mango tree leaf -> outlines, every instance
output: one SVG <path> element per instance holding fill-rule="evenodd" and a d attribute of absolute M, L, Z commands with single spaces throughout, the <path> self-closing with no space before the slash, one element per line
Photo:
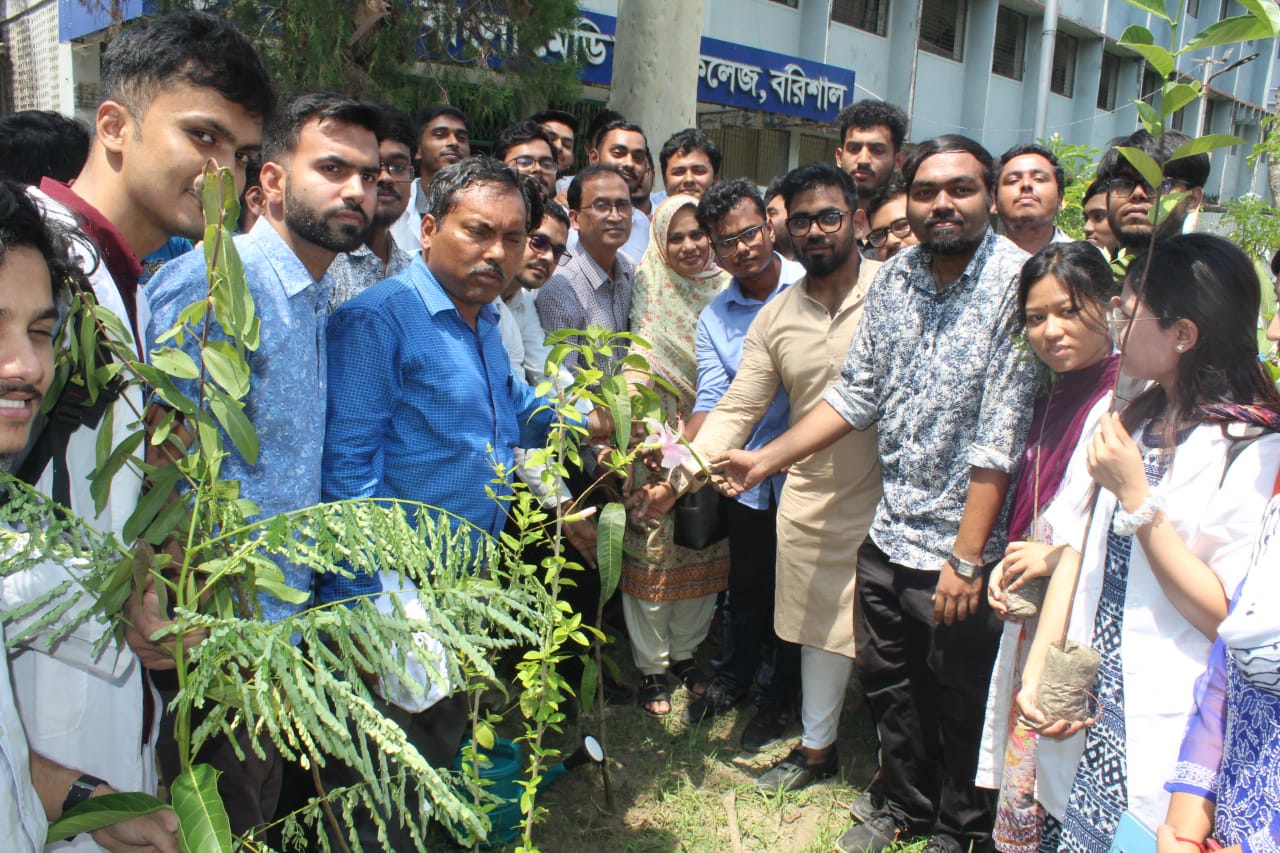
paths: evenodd
<path fill-rule="evenodd" d="M 1174 150 L 1168 158 L 1169 161 L 1192 156 L 1210 151 L 1235 145 L 1244 144 L 1245 140 L 1230 134 L 1208 134 L 1187 141 Z"/>
<path fill-rule="evenodd" d="M 614 439 L 618 448 L 623 450 L 629 446 L 632 415 L 630 396 L 625 378 L 619 374 L 605 378 L 600 384 L 601 393 L 613 418 L 614 428 Z"/>
<path fill-rule="evenodd" d="M 1161 101 L 1161 116 L 1168 116 L 1195 100 L 1200 95 L 1200 84 L 1198 80 L 1190 84 L 1182 83 L 1165 84 L 1164 90 Z"/>
<path fill-rule="evenodd" d="M 1233 44 L 1258 39 L 1270 39 L 1274 34 L 1270 22 L 1250 16 L 1235 16 L 1214 23 L 1188 41 L 1181 52 L 1189 52 L 1229 44 Z"/>
<path fill-rule="evenodd" d="M 585 716 L 590 714 L 595 702 L 598 679 L 598 670 L 594 658 L 589 655 L 584 655 L 582 660 L 583 666 L 583 672 L 578 695 L 578 699 L 582 714 Z"/>
<path fill-rule="evenodd" d="M 1117 148 L 1147 183 L 1151 187 L 1158 187 L 1163 181 L 1163 175 L 1161 166 L 1152 156 L 1137 148 L 1121 146 Z"/>
<path fill-rule="evenodd" d="M 239 404 L 220 389 L 206 384 L 210 409 L 219 423 L 229 436 L 245 460 L 250 464 L 257 463 L 259 444 L 255 429 Z"/>
<path fill-rule="evenodd" d="M 1154 217 L 1153 225 L 1158 227 L 1163 222 L 1167 220 L 1177 206 L 1190 194 L 1186 191 L 1169 193 L 1161 196 L 1158 207 L 1152 206 L 1149 217 Z"/>
<path fill-rule="evenodd" d="M 1266 22 L 1269 26 L 1272 36 L 1280 36 L 1280 7 L 1272 0 L 1239 0 L 1240 5 L 1244 8 L 1259 21 Z"/>
<path fill-rule="evenodd" d="M 66 811 L 49 827 L 47 840 L 49 844 L 69 839 L 81 833 L 90 833 L 107 826 L 141 815 L 150 813 L 167 807 L 165 803 L 151 795 L 139 792 L 118 792 L 91 798 Z"/>
<path fill-rule="evenodd" d="M 231 853 L 233 841 L 228 815 L 217 790 L 217 779 L 221 772 L 206 764 L 198 764 L 177 776 L 171 787 L 173 806 L 179 820 L 179 839 L 183 853 Z"/>
<path fill-rule="evenodd" d="M 597 562 L 599 567 L 601 590 L 601 600 L 606 601 L 613 595 L 620 578 L 622 565 L 623 543 L 626 521 L 626 510 L 622 503 L 612 502 L 604 507 L 600 514 L 598 525 L 597 546 Z"/>
<path fill-rule="evenodd" d="M 1164 81 L 1174 69 L 1174 55 L 1161 46 L 1139 42 L 1128 42 L 1121 40 L 1119 44 L 1132 50 L 1146 59 Z"/>
<path fill-rule="evenodd" d="M 1167 10 L 1163 0 L 1126 0 L 1124 1 L 1139 9 L 1149 13 L 1167 22 L 1172 23 L 1172 19 Z"/>

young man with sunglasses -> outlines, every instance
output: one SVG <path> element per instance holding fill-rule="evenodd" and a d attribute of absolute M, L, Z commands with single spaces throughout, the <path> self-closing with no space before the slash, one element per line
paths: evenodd
<path fill-rule="evenodd" d="M 1121 247 L 1135 253 L 1144 252 L 1149 248 L 1152 234 L 1149 212 L 1156 199 L 1174 193 L 1185 193 L 1159 228 L 1157 239 L 1181 233 L 1187 215 L 1198 208 L 1203 200 L 1203 188 L 1209 177 L 1210 163 L 1208 153 L 1170 160 L 1169 156 L 1190 138 L 1171 129 L 1159 140 L 1144 130 L 1140 130 L 1114 144 L 1104 155 L 1098 167 L 1097 180 L 1108 189 L 1108 220 L 1114 237 Z M 1164 180 L 1158 188 L 1151 187 L 1119 150 L 1125 147 L 1136 148 L 1151 156 L 1161 166 Z"/>
<path fill-rule="evenodd" d="M 413 178 L 414 137 L 411 121 L 405 113 L 385 104 L 382 108 L 383 129 L 379 144 L 380 170 L 377 183 L 377 199 L 368 234 L 363 244 L 352 251 L 338 254 L 328 271 L 334 282 L 330 298 L 330 311 L 377 282 L 400 273 L 412 263 L 413 256 L 399 247 L 391 235 L 391 228 L 404 212 L 409 203 Z"/>

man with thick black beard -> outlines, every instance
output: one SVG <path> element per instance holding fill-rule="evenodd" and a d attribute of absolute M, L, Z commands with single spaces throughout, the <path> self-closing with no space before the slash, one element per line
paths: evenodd
<path fill-rule="evenodd" d="M 908 219 L 922 244 L 904 250 L 882 266 L 838 382 L 828 390 L 824 400 L 786 433 L 757 452 L 733 451 L 724 472 L 734 487 L 746 488 L 853 431 L 877 426 L 883 495 L 858 556 L 854 617 L 856 661 L 880 737 L 882 800 L 858 806 L 864 821 L 839 839 L 842 851 L 881 851 L 899 840 L 933 834 L 926 851 L 990 850 L 994 799 L 973 785 L 988 684 L 1001 628 L 982 595 L 986 573 L 1006 548 L 1006 495 L 1016 455 L 1023 446 L 1036 386 L 1034 368 L 1012 339 L 1017 277 L 1028 254 L 988 228 L 994 190 L 991 155 L 972 139 L 948 135 L 924 142 L 913 151 L 902 169 L 908 188 Z"/>

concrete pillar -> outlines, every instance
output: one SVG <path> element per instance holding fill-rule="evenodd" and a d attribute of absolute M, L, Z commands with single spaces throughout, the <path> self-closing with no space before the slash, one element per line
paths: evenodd
<path fill-rule="evenodd" d="M 674 132 L 696 125 L 696 97 L 703 14 L 703 0 L 683 0 L 678 4 L 662 0 L 619 0 L 616 29 L 612 87 L 608 106 L 643 127 L 656 163 L 659 148 Z"/>

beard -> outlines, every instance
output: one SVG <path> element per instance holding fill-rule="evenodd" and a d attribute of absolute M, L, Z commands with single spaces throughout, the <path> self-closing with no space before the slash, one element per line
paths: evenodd
<path fill-rule="evenodd" d="M 290 192 L 288 184 L 285 186 L 285 225 L 300 237 L 311 243 L 333 252 L 350 252 L 362 245 L 369 233 L 371 226 L 367 215 L 363 226 L 332 221 L 337 214 L 349 211 L 363 212 L 359 206 L 344 203 L 322 212 L 303 203 Z"/>
<path fill-rule="evenodd" d="M 848 228 L 848 239 L 842 242 L 833 240 L 815 245 L 807 242 L 803 250 L 797 246 L 797 259 L 804 268 L 807 274 L 818 278 L 822 278 L 832 274 L 847 262 L 854 249 L 855 243 L 852 228 Z M 810 257 L 806 252 L 813 248 L 825 248 L 829 246 L 831 250 L 830 255 L 819 257 Z"/>
<path fill-rule="evenodd" d="M 970 237 L 959 233 L 959 228 L 953 229 L 952 233 L 942 235 L 932 234 L 928 230 L 929 226 L 942 222 L 953 222 L 963 225 L 963 220 L 957 217 L 949 217 L 930 221 L 926 220 L 922 230 L 927 239 L 921 239 L 920 243 L 926 252 L 931 254 L 942 255 L 958 255 L 972 252 L 980 245 L 986 233 L 985 229 L 979 235 Z"/>

